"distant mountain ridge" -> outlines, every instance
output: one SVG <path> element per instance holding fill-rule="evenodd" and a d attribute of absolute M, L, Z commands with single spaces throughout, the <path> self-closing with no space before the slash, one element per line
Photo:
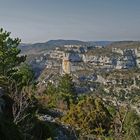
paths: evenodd
<path fill-rule="evenodd" d="M 47 50 L 54 49 L 56 47 L 58 47 L 66 45 L 84 45 L 99 46 L 105 46 L 110 44 L 112 42 L 110 41 L 88 41 L 72 40 L 67 40 L 60 39 L 56 40 L 49 40 L 48 42 L 40 43 L 29 44 L 23 43 L 20 44 L 19 47 L 21 49 L 21 53 L 35 53 L 43 50 Z"/>
<path fill-rule="evenodd" d="M 100 46 L 106 46 L 112 43 L 114 41 L 89 41 L 87 42 L 91 45 Z"/>
<path fill-rule="evenodd" d="M 140 47 L 140 41 L 117 41 L 113 42 L 105 47 L 114 48 L 118 48 L 123 49 L 132 48 L 132 49 Z"/>
<path fill-rule="evenodd" d="M 58 40 L 51 40 L 47 42 L 47 46 L 48 45 L 60 46 L 65 45 L 85 45 L 89 42 L 86 42 L 78 40 L 64 40 L 60 39 Z"/>
<path fill-rule="evenodd" d="M 65 45 L 85 45 L 88 43 L 86 42 L 85 42 L 77 40 L 50 40 L 50 41 L 42 43 L 27 44 L 25 43 L 20 44 L 19 47 L 20 48 L 22 53 L 27 53 L 36 52 L 46 49 L 46 50 L 53 49 L 56 47 L 59 47 Z"/>

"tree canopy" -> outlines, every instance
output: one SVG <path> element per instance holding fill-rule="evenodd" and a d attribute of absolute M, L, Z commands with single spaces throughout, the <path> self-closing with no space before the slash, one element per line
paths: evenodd
<path fill-rule="evenodd" d="M 10 36 L 10 32 L 5 31 L 2 29 L 0 29 L 0 75 L 5 76 L 10 75 L 14 72 L 16 71 L 16 67 L 21 63 L 25 61 L 26 57 L 27 56 L 20 56 L 20 49 L 18 49 L 18 46 L 21 40 L 18 38 L 12 39 Z"/>
<path fill-rule="evenodd" d="M 66 74 L 61 77 L 60 78 L 58 88 L 59 92 L 64 100 L 65 102 L 66 100 L 68 108 L 70 108 L 70 104 L 71 102 L 75 102 L 76 100 L 77 95 L 76 92 L 74 83 L 71 76 L 68 74 Z"/>

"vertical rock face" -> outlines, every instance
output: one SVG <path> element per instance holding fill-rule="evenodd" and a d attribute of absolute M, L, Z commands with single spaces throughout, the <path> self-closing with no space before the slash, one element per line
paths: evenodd
<path fill-rule="evenodd" d="M 81 62 L 82 62 L 82 58 L 79 54 L 74 52 L 69 52 L 71 53 L 65 53 L 63 54 L 62 65 L 62 69 L 63 73 L 70 74 L 72 72 L 78 70 L 76 69 L 80 69 L 79 68 L 78 64 Z"/>
<path fill-rule="evenodd" d="M 68 60 L 64 58 L 62 62 L 62 68 L 64 73 L 69 74 L 70 74 L 71 69 L 70 65 L 71 65 L 69 60 Z"/>
<path fill-rule="evenodd" d="M 64 53 L 62 61 L 62 67 L 63 73 L 70 74 L 71 69 L 71 65 L 70 58 L 69 59 L 70 55 L 69 53 Z"/>

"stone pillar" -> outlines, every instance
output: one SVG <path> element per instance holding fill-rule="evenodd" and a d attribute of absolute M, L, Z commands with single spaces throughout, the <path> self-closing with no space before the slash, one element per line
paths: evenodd
<path fill-rule="evenodd" d="M 62 68 L 64 73 L 69 74 L 70 74 L 71 70 L 71 62 L 69 60 L 65 59 L 63 59 L 62 62 Z"/>

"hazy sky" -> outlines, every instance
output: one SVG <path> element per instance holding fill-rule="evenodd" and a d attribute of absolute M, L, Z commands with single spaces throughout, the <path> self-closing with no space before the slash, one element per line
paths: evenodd
<path fill-rule="evenodd" d="M 12 32 L 13 37 L 18 37 L 22 39 L 22 42 L 42 42 L 47 41 L 51 39 L 68 39 L 91 40 L 140 40 L 140 0 L 0 0 L 0 27 L 2 27 L 6 30 Z"/>

